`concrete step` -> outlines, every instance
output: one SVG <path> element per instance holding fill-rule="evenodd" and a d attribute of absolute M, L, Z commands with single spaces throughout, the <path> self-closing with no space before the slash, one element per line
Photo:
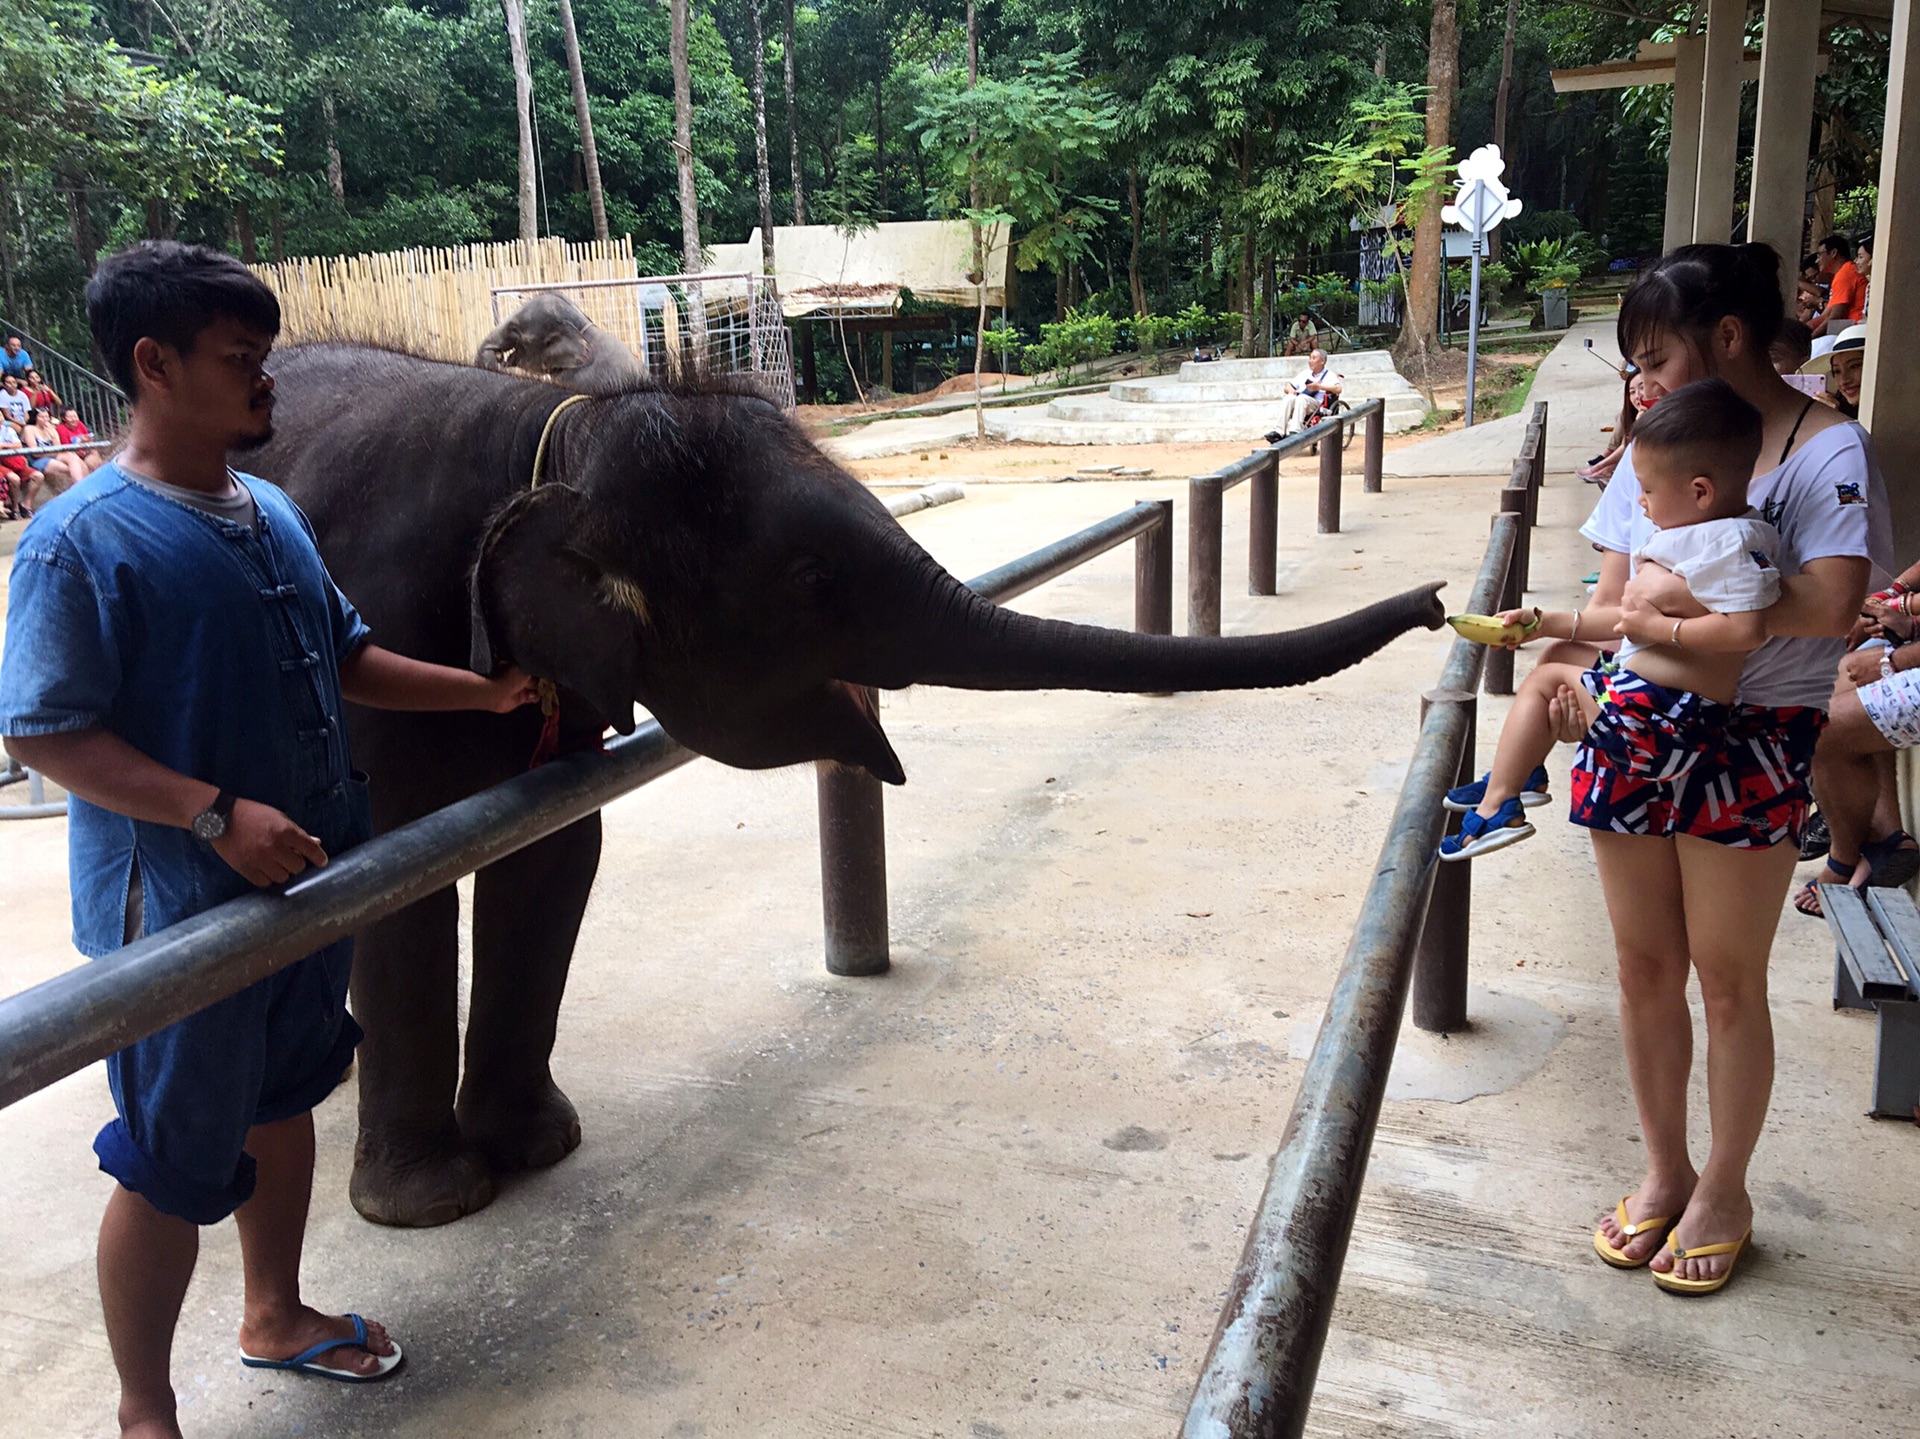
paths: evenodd
<path fill-rule="evenodd" d="M 1287 382 L 1276 379 L 1242 381 L 1212 384 L 1163 377 L 1116 382 L 1108 389 L 1111 397 L 1122 402 L 1152 404 L 1280 402 Z M 1343 376 L 1342 395 L 1351 403 L 1373 398 L 1415 392 L 1411 384 L 1393 372 Z"/>
<path fill-rule="evenodd" d="M 1260 359 L 1237 359 L 1198 363 L 1184 361 L 1176 376 L 1181 382 L 1210 383 L 1273 380 L 1291 381 L 1306 369 L 1305 357 L 1275 357 Z M 1345 376 L 1368 374 L 1393 373 L 1395 368 L 1390 352 L 1382 350 L 1337 353 L 1329 357 L 1331 367 Z"/>

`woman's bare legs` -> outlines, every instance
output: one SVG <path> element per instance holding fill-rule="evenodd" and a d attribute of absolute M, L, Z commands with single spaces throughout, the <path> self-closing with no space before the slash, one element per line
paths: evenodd
<path fill-rule="evenodd" d="M 1681 1214 L 1692 1197 L 1697 1177 L 1687 1150 L 1687 1088 L 1692 1059 L 1693 1029 L 1687 998 L 1689 952 L 1681 869 L 1671 840 L 1594 831 L 1595 855 L 1616 943 L 1622 1040 L 1647 1154 L 1647 1173 L 1627 1206 L 1629 1221 Z M 1652 1232 L 1627 1237 L 1611 1210 L 1599 1223 L 1610 1244 L 1639 1260 L 1652 1252 L 1662 1239 Z"/>
<path fill-rule="evenodd" d="M 1785 842 L 1765 851 L 1741 850 L 1682 835 L 1673 842 L 1686 903 L 1686 943 L 1699 978 L 1708 1034 L 1708 1088 L 1712 1129 L 1710 1154 L 1674 1238 L 1681 1248 L 1739 1240 L 1750 1224 L 1753 1212 L 1746 1186 L 1747 1167 L 1762 1131 L 1770 1099 L 1774 1054 L 1767 985 L 1768 962 L 1781 907 L 1797 858 L 1797 845 Z M 1652 1266 L 1687 1279 L 1714 1279 L 1730 1265 L 1731 1255 L 1679 1261 L 1662 1252 Z"/>

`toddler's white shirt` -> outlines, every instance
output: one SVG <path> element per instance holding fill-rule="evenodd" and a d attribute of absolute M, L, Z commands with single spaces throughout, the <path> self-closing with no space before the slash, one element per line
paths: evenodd
<path fill-rule="evenodd" d="M 1648 562 L 1664 567 L 1686 582 L 1696 601 L 1714 613 L 1740 613 L 1769 608 L 1780 598 L 1781 576 L 1778 566 L 1781 538 L 1775 527 L 1761 519 L 1757 510 L 1749 509 L 1745 515 L 1654 531 L 1631 555 L 1635 566 Z M 1622 645 L 1617 656 L 1622 664 L 1641 647 L 1629 641 Z"/>

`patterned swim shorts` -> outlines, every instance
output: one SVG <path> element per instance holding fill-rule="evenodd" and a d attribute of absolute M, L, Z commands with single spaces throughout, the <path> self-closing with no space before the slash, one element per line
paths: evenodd
<path fill-rule="evenodd" d="M 1825 711 L 1805 706 L 1780 708 L 1720 704 L 1694 694 L 1651 684 L 1621 669 L 1608 674 L 1603 666 L 1588 672 L 1583 683 L 1601 702 L 1601 714 L 1578 749 L 1573 766 L 1571 822 L 1591 828 L 1664 838 L 1683 834 L 1740 849 L 1767 849 L 1800 838 L 1811 800 L 1809 784 L 1814 749 L 1826 721 Z"/>
<path fill-rule="evenodd" d="M 1701 760 L 1720 748 L 1734 708 L 1694 693 L 1656 684 L 1611 661 L 1603 661 L 1582 675 L 1582 684 L 1599 703 L 1600 711 L 1576 752 L 1571 775 L 1571 821 L 1577 825 L 1619 833 L 1665 837 L 1680 831 L 1680 818 L 1689 780 Z"/>

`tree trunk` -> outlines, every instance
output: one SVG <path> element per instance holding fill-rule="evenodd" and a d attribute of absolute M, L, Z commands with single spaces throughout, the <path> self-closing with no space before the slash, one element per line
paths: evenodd
<path fill-rule="evenodd" d="M 10 317 L 16 317 L 21 314 L 16 293 L 14 272 L 9 235 L 10 218 L 0 213 L 0 294 L 4 295 L 6 314 Z"/>
<path fill-rule="evenodd" d="M 974 219 L 971 224 L 977 303 L 974 378 L 976 425 L 976 445 L 985 445 L 983 380 L 984 364 L 984 338 L 987 325 L 986 275 L 987 263 L 986 237 L 978 220 Z M 968 89 L 975 88 L 978 76 L 978 18 L 975 0 L 968 0 L 966 11 L 968 59 Z M 981 207 L 982 189 L 977 172 L 977 154 L 970 151 L 969 201 L 976 213 Z M 977 143 L 977 126 L 970 130 L 970 140 Z"/>
<path fill-rule="evenodd" d="M 764 44 L 762 0 L 748 0 L 752 43 L 751 84 L 753 105 L 758 213 L 761 232 L 762 270 L 767 276 L 774 273 L 775 259 L 769 154 L 766 122 Z"/>
<path fill-rule="evenodd" d="M 67 182 L 63 187 L 68 203 L 70 229 L 76 254 L 89 278 L 97 267 L 98 243 L 93 226 L 87 194 L 87 181 L 84 174 L 71 172 L 65 176 Z"/>
<path fill-rule="evenodd" d="M 277 199 L 270 202 L 269 211 L 269 228 L 274 262 L 285 261 L 287 253 L 284 212 L 280 203 Z"/>
<path fill-rule="evenodd" d="M 1412 262 L 1407 275 L 1406 308 L 1395 354 L 1403 369 L 1410 360 L 1418 363 L 1425 378 L 1428 358 L 1437 345 L 1438 296 L 1443 226 L 1441 212 L 1446 198 L 1438 188 L 1427 199 L 1416 219 Z M 1458 73 L 1457 0 L 1434 0 L 1430 38 L 1425 143 L 1429 148 L 1450 146 Z"/>
<path fill-rule="evenodd" d="M 559 10 L 574 107 L 581 140 L 581 149 L 595 238 L 605 243 L 610 237 L 601 178 L 580 49 L 571 0 L 559 0 Z"/>
<path fill-rule="evenodd" d="M 1501 59 L 1501 68 L 1493 119 L 1493 143 L 1503 157 L 1507 156 L 1507 139 L 1511 102 L 1512 81 L 1519 0 L 1507 0 Z M 1496 227 L 1489 239 L 1489 257 L 1496 261 L 1500 259 L 1502 248 L 1502 230 Z M 1510 165 L 1507 173 L 1510 178 L 1514 172 Z"/>
<path fill-rule="evenodd" d="M 530 244 L 538 239 L 536 169 L 532 114 L 532 85 L 525 24 L 524 0 L 501 0 L 509 42 L 518 124 L 518 212 L 520 241 Z"/>
<path fill-rule="evenodd" d="M 1141 240 L 1142 230 L 1137 168 L 1128 167 L 1128 192 L 1131 228 L 1131 241 L 1129 257 L 1129 276 L 1130 296 L 1135 315 L 1147 315 L 1148 302 L 1141 270 Z"/>
<path fill-rule="evenodd" d="M 874 83 L 876 172 L 877 190 L 877 217 L 883 220 L 888 217 L 887 181 L 886 177 L 885 120 L 883 87 L 885 75 L 884 64 L 876 73 Z"/>
<path fill-rule="evenodd" d="M 790 175 L 794 224 L 803 226 L 808 223 L 800 136 L 797 110 L 795 77 L 794 0 L 785 0 L 785 20 L 783 54 L 783 72 L 789 139 Z"/>
<path fill-rule="evenodd" d="M 236 202 L 234 213 L 234 227 L 242 260 L 249 264 L 258 263 L 257 242 L 248 200 L 242 199 Z"/>
<path fill-rule="evenodd" d="M 337 205 L 344 206 L 344 177 L 342 157 L 338 144 L 335 100 L 330 92 L 323 92 L 320 101 L 326 157 L 326 171 L 329 189 Z"/>
<path fill-rule="evenodd" d="M 1255 319 L 1254 287 L 1255 283 L 1256 241 L 1253 221 L 1247 201 L 1251 187 L 1251 164 L 1252 138 L 1247 136 L 1242 142 L 1240 165 L 1243 233 L 1239 269 L 1239 289 L 1242 314 L 1240 356 L 1252 356 Z"/>
<path fill-rule="evenodd" d="M 163 197 L 148 197 L 145 202 L 146 228 L 146 239 L 164 240 L 173 238 L 175 223 L 171 207 Z"/>
<path fill-rule="evenodd" d="M 1836 113 L 1830 110 L 1822 116 L 1813 181 L 1813 203 L 1808 250 L 1816 248 L 1820 240 L 1833 232 L 1836 203 L 1837 180 L 1834 158 L 1836 142 Z M 1782 257 L 1784 263 L 1792 265 L 1797 275 L 1800 255 Z"/>
<path fill-rule="evenodd" d="M 675 138 L 683 244 L 683 272 L 696 275 L 703 267 L 698 208 L 691 144 L 691 89 L 688 42 L 690 0 L 670 0 L 671 21 L 670 54 L 674 92 Z M 707 332 L 704 300 L 697 285 L 689 286 L 687 292 L 694 372 L 703 373 L 706 367 Z"/>

